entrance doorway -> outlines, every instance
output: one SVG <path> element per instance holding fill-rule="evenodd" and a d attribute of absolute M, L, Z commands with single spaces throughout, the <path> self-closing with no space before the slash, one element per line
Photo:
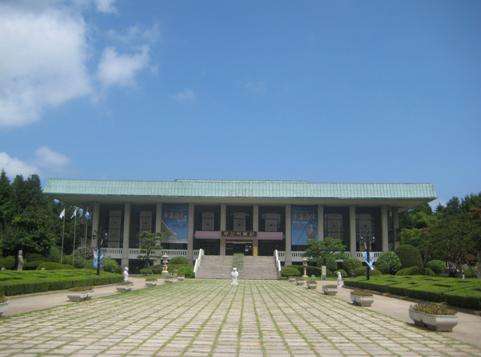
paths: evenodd
<path fill-rule="evenodd" d="M 226 255 L 240 254 L 244 254 L 246 256 L 252 256 L 253 246 L 252 242 L 226 242 Z"/>

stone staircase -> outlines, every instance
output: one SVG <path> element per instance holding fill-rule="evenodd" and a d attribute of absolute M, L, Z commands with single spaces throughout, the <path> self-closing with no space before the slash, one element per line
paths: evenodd
<path fill-rule="evenodd" d="M 244 256 L 243 261 L 243 267 L 239 272 L 239 279 L 276 279 L 278 278 L 273 256 Z M 203 255 L 196 278 L 221 279 L 230 279 L 230 273 L 232 269 L 233 256 L 215 256 Z"/>

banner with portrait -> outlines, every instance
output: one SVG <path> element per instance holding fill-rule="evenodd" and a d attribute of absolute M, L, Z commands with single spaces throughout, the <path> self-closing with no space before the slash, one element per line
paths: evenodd
<path fill-rule="evenodd" d="M 307 245 L 309 240 L 317 239 L 318 235 L 317 228 L 317 206 L 292 206 L 291 215 L 291 228 L 292 246 Z"/>
<path fill-rule="evenodd" d="M 165 241 L 171 243 L 187 243 L 188 239 L 188 204 L 165 204 L 162 208 L 162 215 L 164 223 L 173 234 Z"/>

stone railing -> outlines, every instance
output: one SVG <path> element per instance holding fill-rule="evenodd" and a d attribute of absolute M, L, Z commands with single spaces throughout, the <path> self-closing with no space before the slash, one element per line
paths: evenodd
<path fill-rule="evenodd" d="M 274 258 L 276 270 L 279 277 L 280 277 L 281 269 L 281 262 L 280 262 L 278 250 L 276 249 L 274 252 Z"/>
<path fill-rule="evenodd" d="M 193 268 L 194 274 L 196 274 L 199 268 L 201 263 L 202 257 L 204 255 L 204 251 L 203 249 L 199 249 L 198 254 L 198 256 L 196 260 L 195 259 L 194 270 Z"/>
<path fill-rule="evenodd" d="M 186 248 L 185 250 L 175 249 L 162 249 L 160 250 L 154 250 L 153 253 L 154 256 L 159 257 L 163 256 L 165 254 L 170 258 L 174 257 L 181 256 L 187 257 L 188 254 Z M 110 258 L 117 259 L 122 259 L 123 248 L 103 248 L 102 251 L 104 252 L 105 256 Z M 129 248 L 129 259 L 138 259 L 139 255 L 142 255 L 141 249 L 137 248 Z M 196 259 L 199 253 L 199 250 L 193 250 L 193 258 Z"/>
<path fill-rule="evenodd" d="M 305 252 L 303 251 L 293 251 L 291 252 L 292 262 L 302 262 L 303 257 Z M 376 252 L 370 252 L 370 254 L 371 260 L 375 262 L 382 252 L 378 251 L 374 251 Z M 364 258 L 364 252 L 360 251 L 357 251 L 354 256 L 356 258 L 359 260 L 363 260 Z M 278 253 L 280 261 L 284 262 L 285 260 L 285 251 L 278 251 Z M 350 251 L 346 251 L 347 254 L 351 255 Z"/>

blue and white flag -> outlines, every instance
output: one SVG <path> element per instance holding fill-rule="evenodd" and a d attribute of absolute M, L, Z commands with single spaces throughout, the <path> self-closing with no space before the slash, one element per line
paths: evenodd
<path fill-rule="evenodd" d="M 93 267 L 95 270 L 100 259 L 100 267 L 101 269 L 103 266 L 103 261 L 104 257 L 103 253 L 100 254 L 100 258 L 99 260 L 98 257 L 98 251 L 96 248 L 93 252 L 93 259 L 92 264 L 93 262 Z"/>
<path fill-rule="evenodd" d="M 373 259 L 372 261 L 371 257 L 370 253 L 368 258 L 368 252 L 366 252 L 368 251 L 364 252 L 364 260 L 366 264 L 371 269 L 369 270 L 374 270 L 373 263 Z"/>
<path fill-rule="evenodd" d="M 61 212 L 59 216 L 59 219 L 63 219 L 65 218 L 65 214 L 66 212 L 65 207 Z"/>
<path fill-rule="evenodd" d="M 78 212 L 79 217 L 82 217 L 84 212 L 84 211 L 81 207 L 80 209 L 79 207 Z"/>
<path fill-rule="evenodd" d="M 72 215 L 71 214 L 71 218 L 77 217 L 76 216 L 79 208 L 77 207 L 75 207 L 75 208 Z"/>
<path fill-rule="evenodd" d="M 86 220 L 90 220 L 91 216 L 89 211 L 86 210 L 84 216 L 84 217 Z"/>

